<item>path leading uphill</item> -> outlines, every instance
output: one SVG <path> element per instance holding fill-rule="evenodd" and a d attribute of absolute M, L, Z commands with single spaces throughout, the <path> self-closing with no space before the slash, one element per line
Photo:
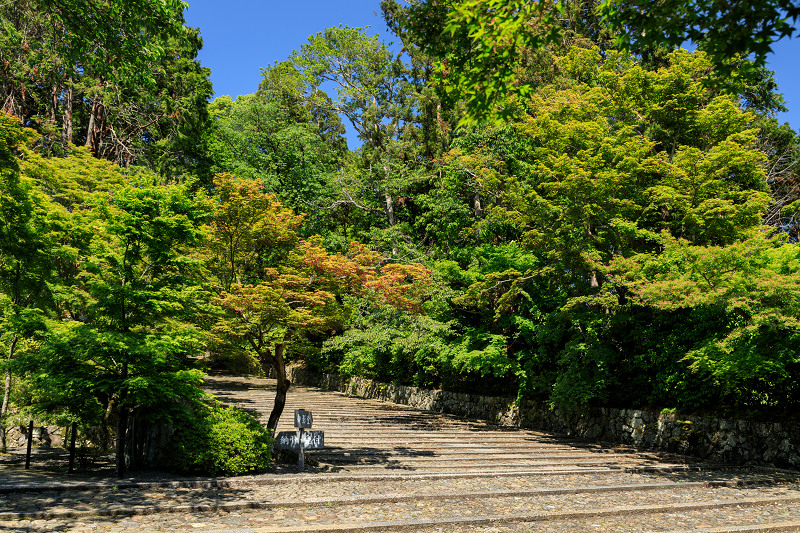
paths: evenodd
<path fill-rule="evenodd" d="M 325 449 L 307 453 L 306 473 L 298 474 L 294 465 L 278 465 L 272 473 L 244 478 L 134 482 L 77 482 L 46 485 L 17 480 L 0 472 L 0 531 L 178 531 L 259 533 L 278 532 L 408 531 L 465 532 L 478 531 L 607 532 L 650 532 L 654 531 L 733 532 L 800 531 L 800 472 L 737 468 L 692 461 L 683 457 L 575 442 L 538 432 L 501 428 L 485 423 L 302 387 L 292 387 L 278 431 L 292 430 L 292 412 L 299 407 L 313 412 L 314 429 L 325 430 Z M 254 411 L 265 421 L 273 401 L 274 381 L 214 376 L 208 378 L 207 388 L 226 403 Z"/>

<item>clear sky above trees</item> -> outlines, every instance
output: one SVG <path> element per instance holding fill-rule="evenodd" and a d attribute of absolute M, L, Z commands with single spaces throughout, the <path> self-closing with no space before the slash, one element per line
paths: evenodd
<path fill-rule="evenodd" d="M 354 27 L 371 26 L 371 31 L 387 41 L 392 40 L 381 17 L 379 0 L 350 0 L 346 1 L 310 0 L 287 2 L 248 0 L 228 0 L 222 10 L 219 3 L 211 0 L 190 0 L 186 16 L 187 23 L 200 29 L 205 45 L 199 56 L 203 66 L 211 68 L 215 94 L 235 96 L 254 93 L 261 79 L 260 69 L 276 61 L 281 61 L 307 41 L 308 37 L 326 28 L 340 24 Z M 780 121 L 788 121 L 795 130 L 800 129 L 800 72 L 797 59 L 800 55 L 800 36 L 790 40 L 785 39 L 774 45 L 775 53 L 768 57 L 768 67 L 776 72 L 776 78 L 788 103 L 789 112 L 778 116 Z M 356 136 L 349 134 L 351 149 Z"/>
<path fill-rule="evenodd" d="M 212 76 L 216 95 L 228 94 L 233 97 L 254 92 L 261 80 L 260 68 L 265 67 L 275 61 L 282 61 L 307 41 L 308 37 L 326 28 L 340 24 L 355 27 L 371 26 L 372 33 L 379 33 L 383 39 L 390 39 L 380 11 L 379 0 L 354 0 L 345 2 L 318 0 L 291 2 L 261 2 L 254 0 L 232 0 L 226 3 L 226 9 L 220 9 L 219 3 L 211 0 L 191 0 L 185 15 L 188 24 L 200 28 L 205 44 L 200 56 L 204 66 L 212 67 Z"/>

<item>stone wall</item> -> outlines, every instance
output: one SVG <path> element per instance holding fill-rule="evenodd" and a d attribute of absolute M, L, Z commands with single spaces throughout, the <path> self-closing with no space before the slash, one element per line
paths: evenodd
<path fill-rule="evenodd" d="M 551 410 L 535 405 L 522 405 L 521 427 L 540 429 L 591 440 L 627 444 L 644 449 L 677 452 L 729 463 L 763 465 L 800 469 L 800 420 L 766 421 L 740 420 L 707 416 L 698 416 L 633 409 L 594 408 L 586 410 L 570 409 Z"/>
<path fill-rule="evenodd" d="M 290 381 L 346 393 L 353 396 L 382 400 L 426 410 L 484 420 L 502 425 L 542 430 L 587 440 L 631 445 L 644 449 L 682 453 L 729 463 L 763 465 L 800 469 L 800 419 L 773 421 L 738 420 L 705 416 L 693 416 L 645 410 L 602 408 L 578 409 L 555 409 L 527 402 L 517 403 L 514 398 L 474 395 L 380 383 L 365 378 L 313 373 L 300 367 L 290 369 Z"/>

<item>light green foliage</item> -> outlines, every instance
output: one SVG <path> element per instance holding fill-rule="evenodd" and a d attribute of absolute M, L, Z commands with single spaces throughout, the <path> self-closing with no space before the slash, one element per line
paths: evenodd
<path fill-rule="evenodd" d="M 470 46 L 467 55 L 457 48 L 449 51 L 439 66 L 438 79 L 443 82 L 446 91 L 459 93 L 468 108 L 480 115 L 491 113 L 496 102 L 501 102 L 509 87 L 515 86 L 519 61 L 524 48 L 539 48 L 558 39 L 560 27 L 555 21 L 558 12 L 545 2 L 494 0 L 467 0 L 453 4 L 442 33 L 451 38 L 465 31 Z M 497 117 L 501 119 L 511 118 L 514 108 L 506 105 L 497 110 Z M 521 85 L 517 93 L 521 99 L 531 95 L 530 85 Z M 493 83 L 486 83 L 488 71 L 492 73 Z"/>
<path fill-rule="evenodd" d="M 558 18 L 566 18 L 562 4 L 513 0 L 465 0 L 445 4 L 431 1 L 412 3 L 399 23 L 403 30 L 415 35 L 415 44 L 432 57 L 433 82 L 446 101 L 454 105 L 463 105 L 466 113 L 461 116 L 461 122 L 465 123 L 490 116 L 499 120 L 511 118 L 517 113 L 506 97 L 512 93 L 521 98 L 531 95 L 531 84 L 518 83 L 520 77 L 528 78 L 520 67 L 530 58 L 530 51 L 536 51 L 556 42 L 563 34 L 563 27 L 558 22 Z"/>
<path fill-rule="evenodd" d="M 363 140 L 375 142 L 381 137 L 388 141 L 399 126 L 400 117 L 390 116 L 388 107 L 400 103 L 394 100 L 401 97 L 399 80 L 394 74 L 396 58 L 376 36 L 368 36 L 362 28 L 339 27 L 327 29 L 309 38 L 309 42 L 293 55 L 292 59 L 300 72 L 311 96 L 315 99 L 315 91 L 322 83 L 331 82 L 335 84 L 337 98 L 328 104 L 338 112 L 347 117 Z M 386 118 L 391 119 L 390 125 L 382 124 Z"/>
<path fill-rule="evenodd" d="M 360 315 L 343 334 L 326 340 L 322 352 L 323 361 L 317 364 L 323 369 L 333 365 L 342 374 L 364 376 L 383 381 L 425 387 L 464 388 L 465 382 L 472 384 L 481 383 L 484 391 L 496 378 L 505 379 L 520 372 L 518 362 L 509 357 L 506 337 L 471 328 L 459 333 L 460 329 L 454 320 L 446 322 L 424 315 L 415 316 L 392 308 L 375 308 L 363 303 Z"/>
<path fill-rule="evenodd" d="M 204 296 L 194 278 L 199 264 L 187 254 L 199 238 L 199 222 L 205 214 L 202 204 L 190 196 L 184 186 L 154 186 L 141 183 L 120 188 L 113 192 L 109 202 L 96 206 L 96 218 L 91 223 L 96 233 L 90 244 L 81 280 L 92 299 L 86 309 L 88 322 L 83 327 L 88 341 L 95 346 L 97 357 L 107 358 L 105 365 L 120 382 L 113 390 L 131 390 L 131 403 L 137 402 L 136 394 L 146 394 L 144 388 L 133 383 L 140 378 L 157 380 L 161 371 L 175 371 L 186 363 L 185 357 L 202 349 L 202 334 L 181 320 L 189 319 L 196 311 L 196 302 Z"/>
<path fill-rule="evenodd" d="M 197 317 L 207 297 L 197 281 L 199 262 L 189 256 L 200 236 L 199 225 L 206 213 L 202 196 L 193 197 L 186 186 L 152 185 L 153 173 L 136 182 L 117 185 L 120 174 L 100 163 L 83 165 L 81 169 L 89 174 L 76 179 L 72 172 L 63 172 L 71 161 L 35 160 L 29 169 L 72 211 L 55 209 L 52 218 L 56 248 L 55 256 L 61 277 L 55 296 L 59 321 L 52 325 L 43 347 L 18 360 L 18 372 L 28 376 L 29 402 L 46 417 L 60 416 L 95 423 L 105 410 L 124 420 L 132 408 L 146 412 L 149 419 L 168 418 L 178 403 L 199 398 L 202 373 L 193 369 L 191 358 L 204 350 L 205 336 L 196 325 Z M 126 439 L 124 430 L 117 434 L 118 444 Z M 105 189 L 89 191 L 101 183 Z"/>
<path fill-rule="evenodd" d="M 198 401 L 202 395 L 200 390 L 204 373 L 188 368 L 175 368 L 175 348 L 152 340 L 147 347 L 138 347 L 138 365 L 129 367 L 128 379 L 121 379 L 121 368 L 112 367 L 114 356 L 107 353 L 110 343 L 120 350 L 127 339 L 107 335 L 99 335 L 75 324 L 63 325 L 50 325 L 46 341 L 39 347 L 21 354 L 14 366 L 25 378 L 22 388 L 16 395 L 16 405 L 24 406 L 39 419 L 65 425 L 75 421 L 84 426 L 99 426 L 109 421 L 104 419 L 109 402 L 113 404 L 119 398 L 146 411 L 150 421 L 162 422 L 175 417 L 181 403 Z M 158 352 L 171 348 L 172 354 Z M 151 361 L 141 360 L 148 355 Z"/>
<path fill-rule="evenodd" d="M 36 192 L 31 181 L 20 175 L 20 167 L 17 156 L 36 135 L 30 130 L 23 128 L 18 120 L 5 113 L 0 113 L 0 291 L 8 297 L 13 305 L 29 307 L 41 302 L 48 272 L 47 242 L 43 211 L 44 200 Z"/>
<path fill-rule="evenodd" d="M 635 341 L 629 349 L 622 324 L 640 312 L 625 299 L 626 286 L 614 283 L 607 274 L 611 261 L 646 252 L 658 257 L 664 246 L 664 235 L 685 239 L 697 246 L 716 247 L 735 246 L 760 224 L 762 212 L 769 203 L 763 153 L 756 149 L 756 130 L 749 129 L 751 117 L 739 110 L 732 98 L 712 93 L 702 84 L 711 66 L 705 55 L 676 51 L 669 55 L 670 67 L 647 72 L 628 57 L 608 50 L 602 60 L 597 50 L 575 49 L 557 62 L 565 77 L 552 86 L 542 87 L 530 100 L 526 116 L 514 125 L 468 129 L 445 159 L 445 170 L 456 180 L 468 179 L 471 187 L 484 201 L 484 215 L 459 232 L 464 241 L 493 241 L 493 252 L 477 249 L 471 255 L 479 266 L 469 268 L 480 276 L 459 282 L 465 287 L 452 304 L 479 310 L 485 321 L 477 327 L 486 340 L 493 335 L 505 335 L 507 355 L 519 363 L 517 368 L 498 360 L 498 366 L 521 378 L 522 389 L 539 396 L 544 386 L 550 399 L 558 403 L 607 402 L 620 383 L 618 370 L 637 350 Z M 678 360 L 695 348 L 691 342 L 678 351 Z M 691 372 L 686 362 L 674 372 Z M 489 349 L 486 359 L 497 359 Z"/>
<path fill-rule="evenodd" d="M 302 73 L 292 61 L 284 61 L 262 70 L 263 79 L 256 94 L 239 96 L 234 103 L 228 96 L 218 97 L 210 106 L 214 124 L 211 147 L 215 172 L 229 173 L 241 179 L 260 180 L 269 192 L 299 212 L 308 212 L 304 234 L 326 231 L 326 221 L 322 216 L 335 197 L 335 173 L 346 151 L 344 128 L 338 115 L 333 111 L 330 99 L 314 85 L 309 85 Z"/>
<path fill-rule="evenodd" d="M 454 369 L 462 373 L 475 373 L 481 376 L 508 377 L 521 373 L 519 363 L 509 356 L 509 352 L 507 344 L 508 340 L 504 335 L 487 333 L 479 330 L 468 329 L 460 338 L 460 343 L 449 345 L 443 356 L 450 360 Z"/>
<path fill-rule="evenodd" d="M 302 74 L 310 104 L 333 111 L 347 118 L 363 142 L 362 146 L 339 170 L 331 199 L 326 206 L 333 211 L 343 231 L 370 241 L 376 247 L 401 257 L 415 257 L 419 253 L 406 237 L 409 205 L 405 201 L 425 179 L 420 169 L 418 155 L 421 150 L 432 150 L 430 143 L 424 144 L 419 141 L 423 133 L 416 123 L 416 107 L 422 105 L 420 89 L 412 84 L 414 77 L 400 57 L 392 52 L 375 36 L 369 36 L 363 28 L 338 27 L 327 29 L 315 35 L 292 56 L 292 61 Z M 333 83 L 337 97 L 328 98 L 318 90 L 321 83 Z M 349 237 L 343 237 L 345 247 Z"/>
<path fill-rule="evenodd" d="M 251 415 L 235 407 L 224 407 L 220 405 L 201 405 L 189 414 L 185 414 L 177 421 L 175 433 L 171 436 L 171 443 L 162 458 L 163 463 L 171 469 L 184 474 L 195 474 L 215 476 L 234 476 L 261 473 L 271 464 L 271 434 Z"/>
<path fill-rule="evenodd" d="M 341 335 L 325 340 L 322 351 L 323 363 L 318 365 L 325 369 L 333 368 L 347 375 L 357 375 L 397 383 L 408 383 L 418 386 L 438 386 L 442 380 L 447 381 L 454 371 L 448 357 L 443 354 L 453 337 L 452 323 L 443 323 L 424 315 L 414 315 L 389 307 L 376 307 L 366 301 L 352 301 L 349 306 L 357 310 L 357 317 L 350 323 L 350 328 Z"/>
<path fill-rule="evenodd" d="M 614 271 L 619 273 L 618 284 L 628 287 L 636 303 L 662 310 L 697 309 L 715 309 L 726 318 L 726 323 L 712 334 L 698 339 L 692 349 L 685 354 L 685 360 L 693 371 L 713 378 L 727 395 L 737 396 L 749 404 L 777 405 L 797 394 L 794 374 L 791 369 L 800 363 L 796 345 L 800 328 L 800 246 L 783 242 L 779 237 L 768 237 L 768 230 L 750 231 L 746 238 L 727 246 L 694 246 L 685 241 L 664 236 L 664 251 L 657 255 L 641 254 L 628 259 L 618 258 L 613 264 Z"/>
<path fill-rule="evenodd" d="M 10 393 L 11 365 L 19 349 L 27 346 L 33 337 L 41 333 L 45 316 L 44 311 L 51 304 L 51 293 L 49 283 L 52 279 L 53 269 L 50 259 L 50 247 L 52 243 L 46 221 L 47 201 L 37 194 L 32 182 L 21 175 L 17 156 L 36 135 L 30 130 L 23 128 L 18 120 L 5 113 L 0 113 L 0 344 L 4 353 L 0 363 L 4 379 L 2 406 L 0 413 L 0 450 L 6 450 L 5 421 Z"/>
<path fill-rule="evenodd" d="M 473 263 L 464 271 L 452 260 L 431 264 L 437 288 L 424 306 L 427 315 L 414 316 L 389 308 L 376 308 L 364 302 L 351 304 L 357 311 L 346 333 L 325 342 L 323 352 L 328 364 L 339 364 L 339 370 L 350 375 L 363 375 L 398 383 L 408 382 L 418 386 L 442 387 L 463 390 L 474 386 L 484 391 L 501 391 L 506 393 L 512 384 L 526 379 L 513 345 L 518 341 L 527 341 L 526 312 L 536 307 L 529 296 L 516 290 L 504 292 L 503 286 L 514 283 L 519 270 L 533 268 L 536 259 L 515 244 L 499 247 L 483 246 L 474 250 Z M 463 315 L 453 309 L 454 303 L 469 310 Z M 501 311 L 492 311 L 497 298 L 502 298 Z"/>
<path fill-rule="evenodd" d="M 744 130 L 749 120 L 724 96 L 713 96 L 702 90 L 702 78 L 709 65 L 700 54 L 672 53 L 672 68 L 647 73 L 622 56 L 609 53 L 600 65 L 596 51 L 577 49 L 559 62 L 562 70 L 589 82 L 543 88 L 532 100 L 528 116 L 513 129 L 501 129 L 474 140 L 466 151 L 460 147 L 451 153 L 451 167 L 469 172 L 488 201 L 487 217 L 478 224 L 494 234 L 501 225 L 516 229 L 507 238 L 518 238 L 551 265 L 558 263 L 571 283 L 588 286 L 599 283 L 602 266 L 616 254 L 657 246 L 657 233 L 664 230 L 699 243 L 729 243 L 745 228 L 759 223 L 759 214 L 769 203 L 762 164 L 764 156 L 754 148 L 755 132 Z M 690 101 L 694 111 L 678 110 L 668 102 Z"/>
<path fill-rule="evenodd" d="M 22 173 L 36 182 L 38 188 L 56 204 L 63 206 L 67 210 L 84 209 L 90 206 L 97 192 L 122 185 L 124 180 L 119 167 L 111 162 L 93 157 L 89 147 L 72 147 L 63 157 L 46 158 L 32 151 L 27 151 L 21 165 Z"/>

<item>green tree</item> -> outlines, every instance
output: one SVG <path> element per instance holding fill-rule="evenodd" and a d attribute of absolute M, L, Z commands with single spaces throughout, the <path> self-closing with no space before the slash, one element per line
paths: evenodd
<path fill-rule="evenodd" d="M 75 320 L 62 322 L 40 354 L 30 358 L 22 364 L 35 387 L 41 390 L 63 389 L 74 394 L 74 416 L 98 416 L 104 408 L 117 416 L 116 449 L 117 472 L 121 477 L 126 470 L 125 443 L 131 412 L 137 418 L 166 416 L 178 400 L 198 398 L 203 374 L 193 368 L 191 357 L 203 352 L 205 344 L 203 333 L 192 323 L 205 296 L 199 285 L 198 263 L 190 258 L 190 250 L 199 243 L 199 228 L 206 211 L 201 198 L 192 197 L 185 186 L 152 185 L 151 176 L 94 196 L 87 201 L 91 209 L 82 222 L 90 233 L 86 248 L 77 248 L 73 284 L 62 300 L 63 310 L 72 310 Z M 49 400 L 43 407 L 54 409 L 53 401 Z"/>
<path fill-rule="evenodd" d="M 88 145 L 96 157 L 106 158 L 122 165 L 147 164 L 164 175 L 182 174 L 188 171 L 210 181 L 203 132 L 207 126 L 206 99 L 211 93 L 209 70 L 200 67 L 195 57 L 202 44 L 198 31 L 185 27 L 182 14 L 186 4 L 179 1 L 162 2 L 149 0 L 119 1 L 74 0 L 50 1 L 28 0 L 0 7 L 0 60 L 6 66 L 0 74 L 4 110 L 17 116 L 41 134 L 36 149 L 42 153 L 64 155 L 72 143 Z"/>
<path fill-rule="evenodd" d="M 586 2 L 567 0 L 551 3 L 528 0 L 461 0 L 445 3 L 429 0 L 410 4 L 406 27 L 420 35 L 420 46 L 437 59 L 437 79 L 444 93 L 450 93 L 456 101 L 463 101 L 466 108 L 466 120 L 490 118 L 507 118 L 516 114 L 509 96 L 526 97 L 537 84 L 520 73 L 528 51 L 570 41 L 570 33 L 581 33 L 603 48 L 610 43 L 612 32 L 616 33 L 615 46 L 650 58 L 692 40 L 708 53 L 718 75 L 711 81 L 724 90 L 729 84 L 728 78 L 751 79 L 757 76 L 774 41 L 793 34 L 800 8 L 794 0 L 767 1 L 732 4 L 712 1 L 669 1 L 654 5 L 641 1 L 608 0 Z M 754 53 L 754 62 L 731 61 L 735 56 L 746 57 Z"/>
<path fill-rule="evenodd" d="M 771 236 L 766 228 L 748 231 L 746 237 L 728 246 L 700 246 L 663 234 L 663 252 L 659 254 L 638 254 L 629 258 L 617 257 L 612 264 L 615 282 L 628 290 L 632 303 L 659 310 L 676 311 L 687 309 L 715 312 L 723 321 L 715 330 L 695 338 L 693 344 L 681 355 L 692 372 L 715 384 L 724 405 L 738 405 L 752 408 L 787 407 L 800 401 L 800 389 L 797 385 L 800 374 L 800 358 L 796 348 L 800 335 L 800 300 L 798 296 L 800 246 L 786 243 L 780 234 Z"/>
<path fill-rule="evenodd" d="M 759 147 L 768 156 L 767 180 L 770 185 L 772 202 L 764 216 L 764 222 L 786 233 L 793 242 L 800 242 L 800 164 L 800 136 L 787 124 L 780 125 L 774 117 L 763 117 L 756 122 L 759 127 Z"/>
<path fill-rule="evenodd" d="M 723 75 L 731 74 L 731 70 L 725 69 L 726 59 L 736 56 L 747 57 L 753 54 L 755 66 L 763 66 L 774 42 L 786 37 L 791 37 L 795 29 L 794 25 L 800 15 L 800 6 L 795 0 L 765 0 L 745 3 L 729 3 L 710 0 L 698 1 L 674 0 L 654 5 L 640 1 L 612 0 L 600 3 L 604 18 L 621 33 L 618 43 L 629 49 L 652 45 L 662 45 L 675 48 L 690 40 L 698 44 L 709 56 L 718 68 L 723 67 Z"/>
<path fill-rule="evenodd" d="M 14 358 L 18 347 L 35 331 L 41 329 L 44 308 L 49 307 L 50 295 L 48 283 L 51 279 L 52 269 L 50 262 L 48 230 L 44 214 L 43 199 L 38 195 L 30 180 L 21 177 L 18 158 L 27 143 L 36 136 L 31 130 L 23 128 L 19 121 L 5 113 L 0 113 L 0 308 L 0 339 L 7 355 L 2 365 L 4 373 L 4 390 L 0 415 L 0 448 L 5 451 L 5 420 L 8 410 L 12 376 L 10 364 Z"/>
<path fill-rule="evenodd" d="M 457 236 L 465 243 L 490 245 L 505 259 L 493 258 L 477 246 L 470 255 L 461 245 L 450 253 L 466 272 L 458 275 L 461 295 L 451 300 L 467 325 L 472 319 L 487 342 L 494 335 L 504 335 L 507 354 L 519 366 L 506 368 L 530 388 L 526 392 L 561 403 L 584 403 L 610 400 L 630 358 L 615 321 L 636 320 L 638 310 L 627 306 L 624 288 L 609 282 L 607 267 L 615 258 L 660 251 L 662 231 L 700 246 L 731 246 L 746 238 L 748 230 L 761 224 L 761 213 L 769 203 L 764 168 L 765 156 L 756 147 L 756 130 L 750 129 L 752 117 L 739 109 L 735 98 L 714 93 L 703 84 L 711 63 L 702 53 L 672 52 L 669 67 L 649 72 L 625 55 L 607 50 L 603 61 L 596 50 L 574 49 L 556 63 L 565 76 L 531 96 L 524 119 L 504 126 L 467 128 L 445 159 L 444 173 L 457 183 L 468 183 L 485 200 L 481 212 L 465 209 Z M 519 245 L 526 252 L 512 261 L 513 253 Z M 477 309 L 478 317 L 468 318 Z"/>
<path fill-rule="evenodd" d="M 424 180 L 418 166 L 421 144 L 416 108 L 420 102 L 420 95 L 413 83 L 408 69 L 399 56 L 390 51 L 376 36 L 369 36 L 363 28 L 338 27 L 327 29 L 311 37 L 291 58 L 307 87 L 306 92 L 317 107 L 329 109 L 348 119 L 364 144 L 339 171 L 333 199 L 326 207 L 345 219 L 360 216 L 362 223 L 358 230 L 377 247 L 391 251 L 393 255 L 411 257 L 418 255 L 413 249 L 402 255 L 400 248 L 409 242 L 408 221 L 412 206 L 406 201 Z M 322 97 L 319 87 L 326 82 L 334 85 L 335 97 Z"/>
<path fill-rule="evenodd" d="M 343 139 L 337 116 L 328 126 L 316 121 L 310 109 L 302 105 L 293 107 L 287 99 L 268 91 L 261 91 L 257 94 L 239 96 L 234 103 L 227 97 L 217 98 L 210 106 L 215 119 L 212 147 L 215 172 L 232 174 L 243 179 L 260 180 L 270 192 L 298 211 L 312 210 L 314 204 L 330 197 L 330 184 L 342 154 L 340 143 Z"/>

